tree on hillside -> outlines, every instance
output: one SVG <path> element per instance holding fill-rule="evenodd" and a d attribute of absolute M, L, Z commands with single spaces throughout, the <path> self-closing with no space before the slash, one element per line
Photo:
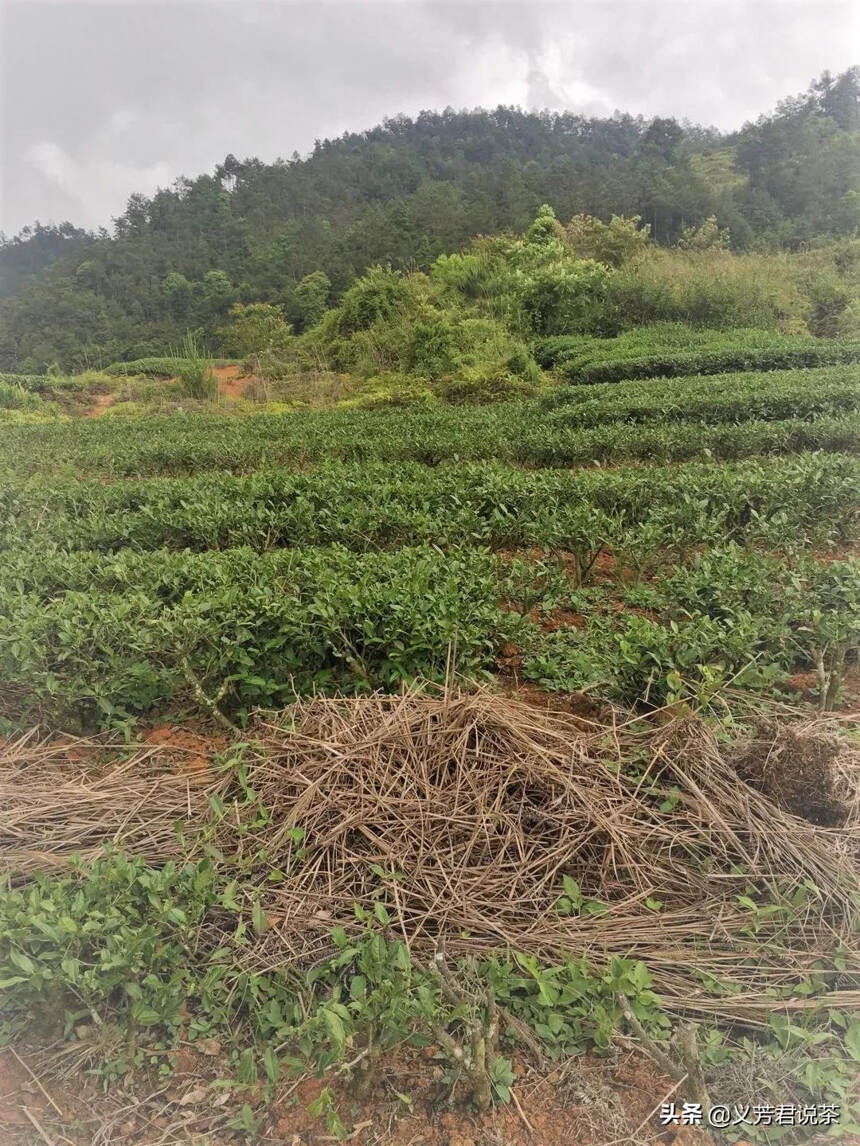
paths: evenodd
<path fill-rule="evenodd" d="M 237 303 L 232 306 L 230 313 L 231 323 L 218 332 L 222 349 L 229 355 L 242 358 L 265 353 L 276 353 L 286 351 L 291 339 L 291 329 L 280 308 L 269 304 L 259 303 L 245 304 Z"/>
<path fill-rule="evenodd" d="M 178 318 L 186 316 L 191 308 L 193 297 L 193 286 L 185 276 L 177 272 L 172 272 L 164 279 L 164 292 L 167 299 L 169 309 L 171 314 Z"/>
<path fill-rule="evenodd" d="M 282 306 L 296 326 L 311 326 L 320 313 L 323 274 L 331 285 L 324 302 L 335 302 L 370 265 L 427 269 L 439 255 L 459 250 L 477 234 L 522 233 L 542 204 L 550 204 L 559 220 L 586 213 L 612 229 L 612 218 L 639 216 L 654 242 L 672 246 L 684 230 L 715 216 L 720 228 L 729 227 L 735 246 L 790 247 L 832 235 L 853 235 L 860 152 L 858 113 L 859 70 L 851 69 L 839 76 L 824 75 L 804 94 L 780 105 L 774 113 L 728 137 L 660 116 L 650 121 L 625 114 L 601 119 L 565 113 L 531 113 L 504 106 L 488 111 L 444 111 L 392 117 L 373 129 L 318 142 L 310 156 L 271 163 L 230 155 L 209 174 L 179 180 L 151 196 L 133 195 L 110 233 L 91 235 L 64 224 L 55 230 L 38 227 L 0 245 L 0 326 L 0 358 L 10 365 L 45 356 L 67 368 L 84 344 L 90 354 L 102 353 L 106 339 L 81 343 L 92 323 L 75 328 L 73 314 L 90 309 L 94 293 L 110 327 L 108 342 L 128 357 L 141 345 L 168 350 L 192 321 L 210 339 L 236 300 Z M 50 282 L 55 298 L 82 293 L 77 306 L 59 307 L 46 331 L 41 284 Z M 717 147 L 721 154 L 721 177 L 692 160 Z M 608 266 L 625 256 L 605 250 Z"/>
<path fill-rule="evenodd" d="M 295 289 L 295 297 L 301 316 L 303 329 L 308 329 L 314 326 L 322 317 L 327 307 L 331 289 L 331 284 L 327 275 L 321 271 L 315 271 L 303 278 L 297 285 Z"/>

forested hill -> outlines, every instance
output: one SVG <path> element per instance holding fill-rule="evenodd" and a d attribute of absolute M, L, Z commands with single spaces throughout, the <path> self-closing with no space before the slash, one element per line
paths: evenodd
<path fill-rule="evenodd" d="M 397 117 L 372 130 L 318 143 L 311 155 L 271 164 L 229 156 L 213 172 L 159 191 L 150 199 L 135 194 L 110 233 L 89 234 L 71 226 L 35 227 L 0 245 L 0 370 L 40 371 L 55 361 L 66 369 L 159 352 L 192 327 L 213 331 L 235 301 L 263 300 L 279 304 L 299 330 L 319 292 L 322 271 L 329 277 L 331 302 L 368 264 L 421 267 L 441 252 L 456 250 L 476 234 L 524 228 L 542 202 L 550 204 L 563 221 L 578 213 L 639 215 L 659 243 L 673 243 L 685 227 L 715 215 L 736 249 L 793 247 L 829 236 L 856 236 L 860 222 L 860 67 L 836 77 L 826 74 L 801 96 L 782 102 L 774 113 L 732 135 L 660 118 L 649 121 L 624 115 L 602 120 L 500 107 L 494 111 L 422 113 L 415 119 Z"/>

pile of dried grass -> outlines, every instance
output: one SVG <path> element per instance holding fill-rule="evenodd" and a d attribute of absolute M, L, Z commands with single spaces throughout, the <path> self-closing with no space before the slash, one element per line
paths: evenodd
<path fill-rule="evenodd" d="M 355 902 L 369 907 L 381 896 L 411 944 L 431 944 L 442 933 L 454 951 L 484 951 L 506 945 L 556 958 L 560 953 L 631 954 L 646 961 L 666 999 L 699 1011 L 731 1010 L 751 1016 L 774 1003 L 763 992 L 795 981 L 840 941 L 850 943 L 851 895 L 859 888 L 851 831 L 823 830 L 789 815 L 744 782 L 709 731 L 696 720 L 679 720 L 661 729 L 640 725 L 584 728 L 582 721 L 487 693 L 308 701 L 290 714 L 290 723 L 260 723 L 258 747 L 249 763 L 249 780 L 274 818 L 255 838 L 278 868 L 291 862 L 290 828 L 304 828 L 309 857 L 290 866 L 290 878 L 266 895 L 266 908 L 275 925 L 255 954 L 261 965 L 274 966 L 290 957 L 302 959 L 326 949 L 332 924 L 351 921 Z M 737 899 L 755 887 L 754 897 L 782 902 L 806 880 L 814 887 L 807 910 L 789 925 L 783 913 L 758 919 Z M 607 904 L 606 914 L 561 916 L 555 908 L 565 873 L 577 880 L 585 897 Z M 692 966 L 741 987 L 730 1002 L 705 993 Z"/>
<path fill-rule="evenodd" d="M 354 905 L 383 901 L 411 947 L 430 948 L 442 934 L 453 952 L 480 952 L 509 945 L 551 958 L 588 953 L 598 962 L 615 953 L 645 960 L 669 1009 L 758 1020 L 774 1007 L 773 991 L 788 988 L 843 944 L 850 964 L 830 1002 L 846 1007 L 860 1003 L 860 992 L 849 989 L 860 962 L 851 940 L 852 898 L 858 890 L 857 826 L 823 829 L 791 815 L 744 781 L 707 728 L 691 718 L 659 728 L 639 722 L 606 727 L 488 693 L 448 693 L 304 701 L 278 719 L 261 719 L 243 756 L 246 780 L 271 817 L 242 817 L 247 796 L 230 773 L 192 789 L 184 779 L 155 777 L 153 750 L 93 779 L 51 784 L 48 768 L 34 766 L 30 785 L 6 779 L 0 792 L 0 860 L 9 868 L 32 864 L 33 829 L 46 831 L 40 850 L 60 856 L 78 833 L 91 849 L 113 838 L 155 862 L 178 853 L 173 819 L 189 819 L 189 837 L 211 816 L 208 795 L 215 790 L 230 812 L 218 825 L 222 850 L 267 855 L 250 878 L 262 891 L 271 926 L 249 953 L 257 969 L 318 959 L 330 949 L 333 925 L 355 926 Z M 561 916 L 556 908 L 564 874 L 577 880 L 585 897 L 606 904 L 606 913 Z M 784 903 L 806 880 L 810 891 L 804 910 L 757 914 L 739 899 L 748 894 L 763 904 Z M 702 974 L 736 985 L 720 996 L 703 988 Z M 270 882 L 272 868 L 286 873 L 282 883 Z M 801 997 L 792 1006 L 815 1003 Z"/>

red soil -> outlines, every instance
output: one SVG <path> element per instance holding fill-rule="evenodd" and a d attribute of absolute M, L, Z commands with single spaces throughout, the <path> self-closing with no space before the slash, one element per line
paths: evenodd
<path fill-rule="evenodd" d="M 95 418 L 104 415 L 107 409 L 113 405 L 116 399 L 114 394 L 110 393 L 103 393 L 101 394 L 96 394 L 92 406 L 87 410 L 83 416 L 87 418 Z"/>
<path fill-rule="evenodd" d="M 539 1071 L 514 1054 L 516 1101 L 483 1114 L 448 1108 L 434 1048 L 403 1048 L 386 1058 L 379 1083 L 367 1100 L 354 1100 L 344 1078 L 283 1080 L 265 1122 L 261 1141 L 301 1146 L 320 1146 L 333 1140 L 324 1120 L 308 1111 L 325 1084 L 331 1088 L 336 1108 L 355 1146 L 570 1146 L 574 1143 L 591 1146 L 620 1139 L 639 1126 L 635 1141 L 657 1140 L 668 1146 L 711 1146 L 710 1134 L 692 1128 L 660 1130 L 651 1112 L 675 1088 L 645 1058 L 629 1052 L 602 1059 L 588 1054 Z M 41 1078 L 45 1093 L 8 1049 L 0 1052 L 0 1112 L 4 1146 L 30 1146 L 42 1141 L 63 1142 L 78 1146 L 91 1142 L 94 1128 L 116 1120 L 117 1139 L 130 1146 L 153 1146 L 153 1142 L 205 1141 L 222 1146 L 246 1141 L 241 1133 L 232 1133 L 227 1125 L 245 1101 L 260 1111 L 259 1086 L 235 1093 L 210 1087 L 214 1079 L 232 1074 L 217 1040 L 204 1039 L 185 1045 L 172 1059 L 173 1072 L 162 1083 L 106 1094 L 95 1079 L 83 1077 L 60 1082 L 45 1076 L 38 1058 L 23 1048 L 19 1054 Z M 27 1108 L 43 1129 L 40 1136 L 23 1108 Z M 169 1128 L 180 1133 L 175 1137 L 161 1133 Z"/>
<path fill-rule="evenodd" d="M 231 365 L 215 366 L 213 372 L 218 381 L 220 395 L 231 400 L 240 398 L 250 380 L 242 371 L 241 366 Z"/>
<path fill-rule="evenodd" d="M 227 736 L 215 733 L 203 734 L 195 732 L 188 728 L 168 724 L 155 727 L 148 731 L 143 738 L 146 744 L 157 746 L 162 749 L 175 771 L 186 774 L 202 773 L 211 768 L 216 754 L 227 746 Z"/>

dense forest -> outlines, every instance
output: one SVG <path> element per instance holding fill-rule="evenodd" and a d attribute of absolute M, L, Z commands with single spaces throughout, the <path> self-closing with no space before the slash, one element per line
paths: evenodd
<path fill-rule="evenodd" d="M 523 230 L 544 203 L 563 221 L 579 216 L 636 218 L 651 242 L 667 247 L 708 232 L 736 251 L 770 253 L 801 250 L 856 236 L 860 227 L 860 67 L 834 77 L 826 73 L 803 94 L 780 103 L 775 112 L 730 135 L 665 118 L 621 116 L 600 120 L 567 113 L 527 113 L 515 108 L 465 112 L 423 112 L 414 119 L 395 116 L 372 130 L 318 143 L 310 155 L 271 164 L 228 156 L 212 173 L 178 181 L 149 199 L 135 194 L 110 232 L 88 233 L 69 223 L 32 226 L 0 246 L 0 370 L 40 372 L 55 364 L 66 371 L 165 352 L 192 329 L 218 351 L 218 333 L 235 303 L 265 302 L 279 307 L 296 332 L 311 327 L 365 269 L 374 264 L 423 271 L 441 254 L 459 249 L 475 235 Z"/>

